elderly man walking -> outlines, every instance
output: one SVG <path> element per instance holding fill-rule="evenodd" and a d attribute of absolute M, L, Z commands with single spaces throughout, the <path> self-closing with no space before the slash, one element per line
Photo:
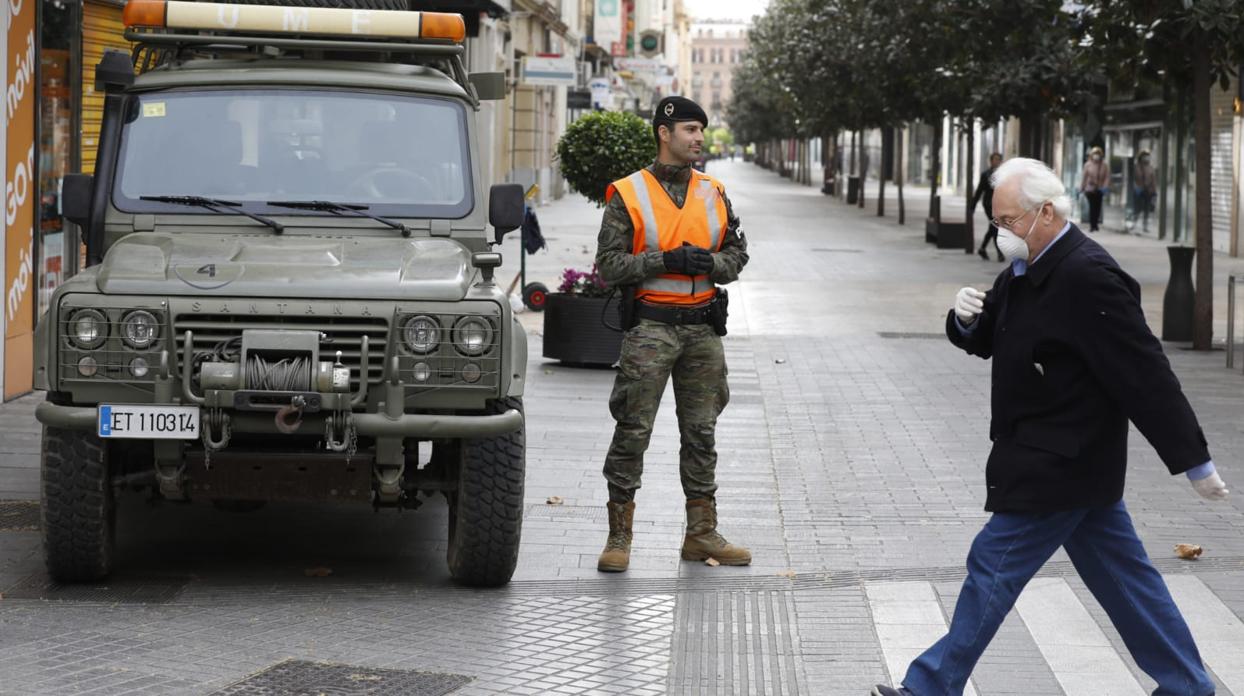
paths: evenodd
<path fill-rule="evenodd" d="M 962 694 L 971 672 L 1025 585 L 1060 546 L 1066 551 L 1081 578 L 1106 611 L 1138 665 L 1158 683 L 1156 695 L 1207 696 L 1215 692 L 1190 633 L 1162 579 L 1149 560 L 1122 501 L 1127 453 L 1128 420 L 1135 424 L 1173 474 L 1185 473 L 1197 493 L 1210 500 L 1222 500 L 1228 493 L 1211 460 L 1202 430 L 1141 310 L 1138 285 L 1105 250 L 1066 220 L 1071 203 L 1059 178 L 1039 160 L 1012 159 L 995 171 L 993 208 L 1002 251 L 1013 261 L 986 294 L 969 287 L 959 291 L 946 323 L 951 343 L 992 363 L 992 450 L 986 466 L 987 510 L 993 514 L 970 548 L 965 579 L 947 635 L 912 662 L 899 688 L 877 685 L 873 696 L 941 696 Z"/>

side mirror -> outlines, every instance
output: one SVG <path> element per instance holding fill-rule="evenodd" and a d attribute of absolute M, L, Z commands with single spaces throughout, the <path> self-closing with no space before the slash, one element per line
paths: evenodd
<path fill-rule="evenodd" d="M 476 98 L 482 101 L 504 99 L 506 92 L 505 74 L 501 72 L 479 72 L 468 74 L 468 80 L 476 92 Z"/>
<path fill-rule="evenodd" d="M 525 202 L 524 189 L 520 183 L 494 184 L 490 190 L 488 215 L 490 224 L 496 229 L 496 240 L 499 244 L 505 234 L 519 228 L 523 224 L 525 213 Z"/>
<path fill-rule="evenodd" d="M 91 206 L 93 176 L 88 174 L 77 173 L 64 175 L 62 182 L 61 201 L 62 213 L 70 221 L 84 229 L 88 226 Z"/>
<path fill-rule="evenodd" d="M 102 93 L 119 93 L 133 85 L 135 77 L 133 63 L 128 52 L 114 49 L 110 49 L 105 51 L 95 70 L 95 91 Z"/>

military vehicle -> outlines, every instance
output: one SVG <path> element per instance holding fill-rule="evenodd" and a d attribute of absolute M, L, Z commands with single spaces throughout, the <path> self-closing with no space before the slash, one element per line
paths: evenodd
<path fill-rule="evenodd" d="M 57 290 L 36 335 L 36 386 L 41 389 L 43 534 L 48 573 L 61 582 L 96 581 L 112 571 L 117 492 L 138 488 L 169 501 L 210 501 L 227 508 L 281 501 L 351 502 L 383 508 L 416 508 L 427 496 L 444 494 L 448 502 L 448 567 L 456 581 L 485 587 L 508 583 L 516 564 L 521 528 L 525 462 L 523 398 L 527 341 L 493 275 L 502 258 L 490 248 L 523 222 L 523 190 L 518 184 L 489 184 L 480 162 L 475 116 L 481 100 L 504 97 L 503 73 L 468 74 L 462 61 L 465 24 L 461 15 L 412 11 L 392 0 L 276 0 L 270 5 L 130 0 L 123 13 L 133 54 L 108 53 L 94 75 L 105 102 L 95 173 L 67 176 L 62 189 L 66 215 L 84 229 L 88 267 Z"/>

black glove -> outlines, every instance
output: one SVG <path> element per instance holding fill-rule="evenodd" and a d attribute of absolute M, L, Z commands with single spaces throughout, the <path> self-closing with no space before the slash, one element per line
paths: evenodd
<path fill-rule="evenodd" d="M 670 272 L 689 275 L 703 275 L 709 273 L 713 267 L 713 260 L 712 255 L 708 250 L 695 246 L 685 245 L 676 249 L 664 252 L 663 257 L 664 266 Z"/>

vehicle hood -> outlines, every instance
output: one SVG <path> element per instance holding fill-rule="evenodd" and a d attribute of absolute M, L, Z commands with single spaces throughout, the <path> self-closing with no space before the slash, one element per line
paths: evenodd
<path fill-rule="evenodd" d="M 111 246 L 97 274 L 99 292 L 116 294 L 184 295 L 322 298 L 364 298 L 457 301 L 465 297 L 474 275 L 470 251 L 454 239 L 434 238 L 395 239 L 369 238 L 244 237 L 200 234 L 132 233 Z"/>

